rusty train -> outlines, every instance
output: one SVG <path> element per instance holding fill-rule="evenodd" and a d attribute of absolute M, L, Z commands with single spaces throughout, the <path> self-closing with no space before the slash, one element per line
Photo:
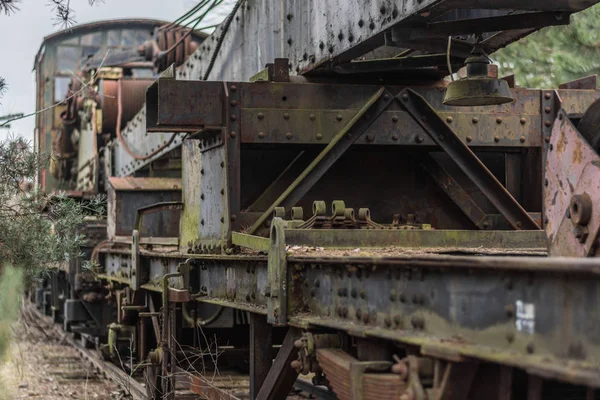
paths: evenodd
<path fill-rule="evenodd" d="M 46 38 L 36 58 L 38 110 L 61 100 L 61 105 L 37 116 L 35 148 L 52 153 L 52 165 L 39 173 L 38 184 L 49 192 L 58 189 L 83 200 L 102 192 L 108 196 L 107 215 L 85 225 L 91 270 L 75 259 L 38 283 L 31 294 L 40 309 L 133 375 L 142 376 L 147 398 L 285 399 L 295 386 L 327 399 L 595 399 L 600 385 L 600 279 L 600 155 L 600 94 L 595 76 L 569 82 L 551 90 L 520 88 L 512 76 L 500 77 L 490 58 L 493 52 L 546 26 L 569 24 L 570 15 L 593 5 L 596 1 L 433 0 L 313 1 L 239 0 L 226 20 L 209 36 L 172 23 L 145 20 L 109 21 L 86 25 Z"/>

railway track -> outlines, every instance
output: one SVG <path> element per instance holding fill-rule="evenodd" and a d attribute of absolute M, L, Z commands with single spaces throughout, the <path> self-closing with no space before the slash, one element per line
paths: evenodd
<path fill-rule="evenodd" d="M 33 304 L 27 304 L 23 310 L 24 318 L 29 321 L 35 321 L 34 325 L 37 330 L 43 331 L 44 336 L 54 338 L 61 344 L 70 346 L 76 351 L 79 357 L 66 356 L 52 361 L 63 365 L 68 364 L 66 368 L 75 372 L 67 377 L 71 382 L 93 380 L 109 380 L 122 390 L 119 399 L 138 400 L 147 400 L 148 398 L 143 376 L 139 374 L 129 375 L 124 369 L 109 361 L 104 360 L 97 349 L 92 348 L 92 343 L 84 337 L 61 329 L 59 325 L 53 322 L 51 317 L 44 315 Z M 205 396 L 197 395 L 188 389 L 190 382 L 185 376 L 185 372 L 181 372 L 184 378 L 180 379 L 176 389 L 175 400 L 188 400 L 210 398 L 226 398 L 230 400 L 242 400 L 249 399 L 249 380 L 248 375 L 234 371 L 221 371 L 218 378 L 210 380 L 210 385 L 214 393 L 209 393 Z M 295 385 L 295 391 L 288 396 L 288 400 L 314 399 L 327 400 L 333 400 L 337 398 L 334 394 L 321 387 L 315 387 L 308 379 L 299 378 Z"/>
<path fill-rule="evenodd" d="M 70 358 L 58 361 L 71 363 L 70 368 L 84 367 L 88 371 L 90 366 L 92 373 L 82 374 L 78 379 L 90 379 L 90 375 L 94 379 L 105 379 L 111 381 L 120 388 L 125 395 L 121 398 L 135 400 L 143 400 L 147 399 L 145 386 L 141 381 L 141 377 L 133 377 L 129 375 L 122 369 L 113 363 L 103 360 L 97 350 L 88 348 L 90 343 L 75 334 L 61 330 L 59 326 L 53 322 L 51 318 L 41 313 L 32 304 L 27 304 L 24 308 L 23 313 L 26 320 L 30 321 L 35 320 L 35 327 L 39 330 L 43 330 L 46 336 L 57 338 L 59 343 L 68 345 L 75 349 L 79 356 L 79 359 Z"/>

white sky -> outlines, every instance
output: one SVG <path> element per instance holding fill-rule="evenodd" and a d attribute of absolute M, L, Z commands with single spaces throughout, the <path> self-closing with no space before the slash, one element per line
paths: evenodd
<path fill-rule="evenodd" d="M 54 16 L 47 0 L 22 0 L 19 5 L 20 11 L 8 16 L 0 13 L 0 76 L 4 77 L 9 85 L 8 90 L 0 101 L 0 115 L 21 112 L 26 114 L 35 111 L 35 76 L 32 72 L 34 57 L 44 37 L 59 30 L 53 23 Z M 75 18 L 78 24 L 102 20 L 120 18 L 150 18 L 171 21 L 182 15 L 199 2 L 194 0 L 107 0 L 95 6 L 89 6 L 88 0 L 71 0 L 71 5 L 76 13 Z M 35 118 L 31 117 L 23 120 L 12 122 L 10 129 L 0 129 L 0 140 L 6 138 L 9 133 L 20 136 L 32 141 L 35 122 Z M 222 22 L 235 0 L 225 0 L 224 4 L 202 25 L 206 26 Z"/>

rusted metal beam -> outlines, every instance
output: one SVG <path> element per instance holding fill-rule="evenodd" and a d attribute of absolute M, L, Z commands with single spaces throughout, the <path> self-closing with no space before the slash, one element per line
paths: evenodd
<path fill-rule="evenodd" d="M 269 239 L 267 238 L 236 232 L 232 232 L 232 244 L 235 245 L 251 249 L 258 251 L 269 252 Z"/>
<path fill-rule="evenodd" d="M 426 55 L 420 55 L 395 58 L 358 61 L 353 61 L 335 66 L 332 70 L 337 73 L 345 75 L 353 74 L 368 73 L 395 72 L 426 67 L 442 67 L 446 68 L 447 62 L 447 58 L 446 54 L 430 54 Z M 450 60 L 451 64 L 457 66 L 461 66 L 464 62 L 464 58 L 452 56 Z"/>
<path fill-rule="evenodd" d="M 478 18 L 458 19 L 450 21 L 438 22 L 434 22 L 427 25 L 426 32 L 432 36 L 439 35 L 446 37 L 450 35 L 470 34 L 492 32 L 505 31 L 529 28 L 541 28 L 546 26 L 559 25 L 568 25 L 570 20 L 570 13 L 544 12 L 525 12 L 523 13 L 513 13 L 506 15 Z"/>
<path fill-rule="evenodd" d="M 204 82 L 200 85 L 184 81 L 161 78 L 146 90 L 146 131 L 151 132 L 187 132 L 196 131 L 205 126 L 222 126 L 224 122 L 223 105 L 225 95 L 222 82 Z"/>
<path fill-rule="evenodd" d="M 399 248 L 453 248 L 472 249 L 481 248 L 522 249 L 546 249 L 546 243 L 543 231 L 485 231 L 463 230 L 419 230 L 359 229 L 285 229 L 285 239 L 287 245 L 307 246 L 311 247 L 356 248 L 374 247 L 381 248 L 392 246 Z"/>
<path fill-rule="evenodd" d="M 501 184 L 498 180 L 481 161 L 460 139 L 448 124 L 442 120 L 433 107 L 421 96 L 411 89 L 404 89 L 398 97 L 405 108 L 427 133 L 451 158 L 458 166 L 474 183 L 507 220 L 514 229 L 536 230 L 540 228 L 523 208 Z"/>
<path fill-rule="evenodd" d="M 294 342 L 300 337 L 300 332 L 295 328 L 291 327 L 288 331 L 273 363 L 256 397 L 256 400 L 276 400 L 285 398 L 289 393 L 293 386 L 299 374 L 296 370 L 291 367 L 291 362 L 297 358 L 298 349 L 294 346 Z"/>
<path fill-rule="evenodd" d="M 272 326 L 267 321 L 266 316 L 260 314 L 250 313 L 250 399 L 255 399 L 260 389 L 265 381 L 272 363 Z"/>

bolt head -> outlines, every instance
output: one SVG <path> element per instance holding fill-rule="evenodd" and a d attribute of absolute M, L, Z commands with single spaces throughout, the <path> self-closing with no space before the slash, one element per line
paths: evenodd
<path fill-rule="evenodd" d="M 262 139 L 266 136 L 265 135 L 264 132 L 259 132 L 258 135 L 259 138 Z"/>
<path fill-rule="evenodd" d="M 363 317 L 362 319 L 365 324 L 367 324 L 369 322 L 370 318 L 370 316 L 368 312 L 364 312 L 366 313 L 363 313 Z"/>
<path fill-rule="evenodd" d="M 286 138 L 289 140 L 292 139 L 293 136 L 291 132 L 287 132 L 286 134 Z"/>
<path fill-rule="evenodd" d="M 527 121 L 527 119 L 523 117 L 523 118 L 520 119 L 520 123 L 523 125 L 525 125 Z"/>

